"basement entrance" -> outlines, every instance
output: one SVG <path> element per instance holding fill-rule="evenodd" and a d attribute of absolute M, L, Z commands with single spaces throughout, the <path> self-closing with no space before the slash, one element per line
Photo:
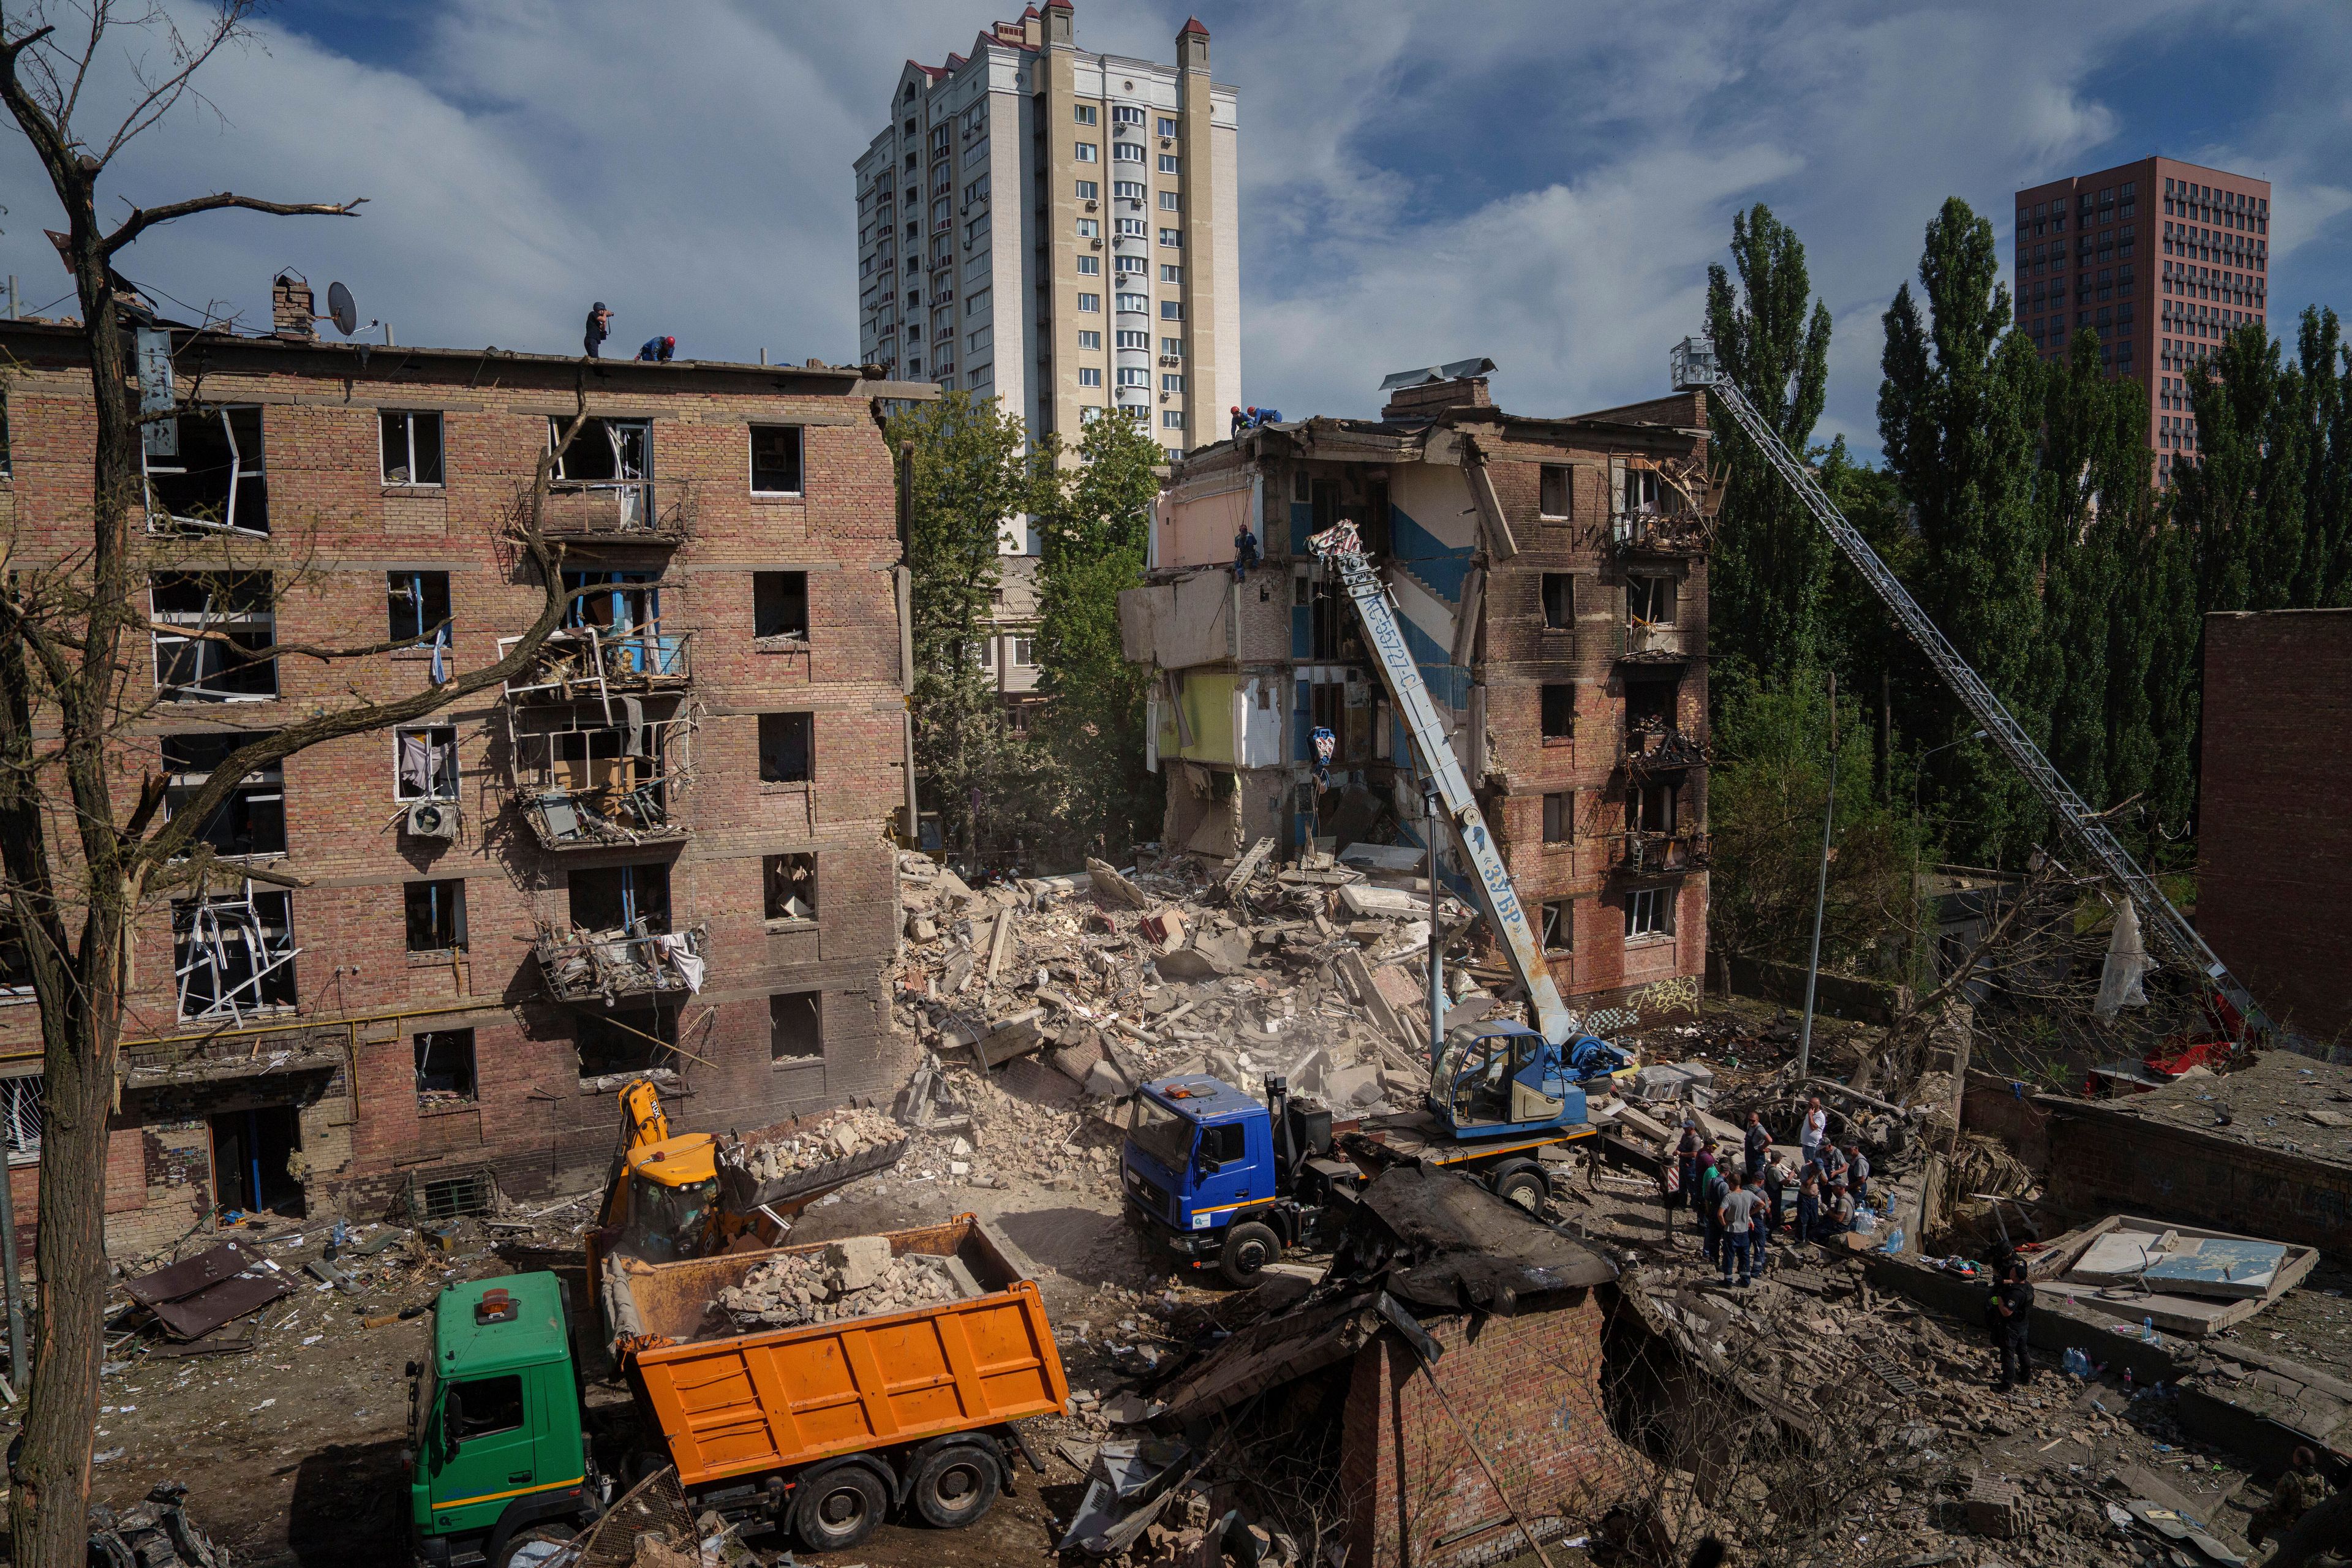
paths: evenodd
<path fill-rule="evenodd" d="M 217 1211 L 269 1212 L 298 1219 L 305 1215 L 304 1187 L 289 1169 L 289 1156 L 300 1148 L 297 1110 L 284 1104 L 221 1114 L 210 1119 Z"/>

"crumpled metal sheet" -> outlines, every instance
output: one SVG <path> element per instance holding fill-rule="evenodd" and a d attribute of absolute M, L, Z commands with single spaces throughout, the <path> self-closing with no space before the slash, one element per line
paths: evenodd
<path fill-rule="evenodd" d="M 1111 1556 L 1125 1550 L 1156 1519 L 1180 1483 L 1205 1462 L 1190 1447 L 1176 1439 L 1153 1437 L 1133 1442 L 1102 1444 L 1095 1452 L 1084 1497 L 1056 1550 L 1080 1549 L 1094 1556 Z"/>
<path fill-rule="evenodd" d="M 194 1341 L 289 1293 L 291 1287 L 278 1272 L 265 1268 L 263 1258 L 231 1240 L 186 1260 L 125 1281 L 125 1289 L 136 1302 L 151 1310 L 173 1338 Z"/>

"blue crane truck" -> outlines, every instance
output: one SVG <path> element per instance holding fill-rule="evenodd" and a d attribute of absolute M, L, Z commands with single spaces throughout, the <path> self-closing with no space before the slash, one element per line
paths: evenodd
<path fill-rule="evenodd" d="M 1458 1173 L 1531 1212 L 1538 1212 L 1549 1187 L 1539 1153 L 1596 1135 L 1587 1117 L 1586 1084 L 1608 1082 L 1632 1066 L 1624 1053 L 1590 1035 L 1562 1048 L 1520 1023 L 1487 1020 L 1450 1030 L 1433 1073 L 1428 1104 L 1412 1112 L 1341 1122 L 1328 1110 L 1298 1103 L 1282 1078 L 1269 1078 L 1264 1102 L 1213 1076 L 1183 1076 L 1149 1082 L 1137 1093 L 1122 1156 L 1123 1210 L 1153 1244 L 1192 1270 L 1213 1268 L 1231 1284 L 1246 1285 L 1287 1247 L 1318 1245 L 1331 1234 L 1328 1222 L 1374 1174 L 1389 1164 L 1413 1161 Z"/>

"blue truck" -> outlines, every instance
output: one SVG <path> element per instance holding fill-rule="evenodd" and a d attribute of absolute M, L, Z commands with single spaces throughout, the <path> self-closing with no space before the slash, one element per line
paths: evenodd
<path fill-rule="evenodd" d="M 1214 1268 L 1232 1284 L 1247 1285 L 1287 1247 L 1324 1244 L 1340 1206 L 1386 1164 L 1414 1162 L 1457 1172 L 1531 1212 L 1538 1212 L 1549 1187 L 1540 1152 L 1596 1135 L 1586 1115 L 1586 1085 L 1608 1081 L 1631 1066 L 1624 1053 L 1590 1036 L 1559 1047 L 1523 1024 L 1492 1020 L 1451 1030 L 1433 1072 L 1427 1105 L 1407 1113 L 1339 1123 L 1329 1110 L 1298 1103 L 1281 1078 L 1269 1078 L 1264 1102 L 1213 1076 L 1181 1076 L 1148 1083 L 1136 1094 L 1121 1161 L 1125 1213 L 1152 1243 L 1192 1269 Z"/>

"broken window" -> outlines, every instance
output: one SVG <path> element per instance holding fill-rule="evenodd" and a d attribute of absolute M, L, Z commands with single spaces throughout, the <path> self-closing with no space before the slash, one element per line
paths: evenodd
<path fill-rule="evenodd" d="M 1568 952 L 1573 951 L 1573 902 L 1568 899 L 1543 903 L 1541 907 L 1542 944 L 1544 951 L 1551 952 Z"/>
<path fill-rule="evenodd" d="M 290 933 L 290 895 L 284 891 L 254 891 L 248 883 L 243 892 L 173 901 L 172 909 L 179 1015 L 183 1020 L 237 1019 L 257 1012 L 294 1005 L 297 999 L 293 960 L 299 952 Z"/>
<path fill-rule="evenodd" d="M 413 1036 L 416 1096 L 420 1105 L 469 1103 L 477 1099 L 475 1030 L 467 1028 L 421 1032 Z"/>
<path fill-rule="evenodd" d="M 649 1007 L 581 1014 L 574 1029 L 580 1077 L 588 1079 L 613 1074 L 644 1072 L 675 1066 L 676 1015 Z"/>
<path fill-rule="evenodd" d="M 276 664 L 268 652 L 274 645 L 274 587 L 268 572 L 159 572 L 151 576 L 151 605 L 155 677 L 161 699 L 167 701 L 250 701 L 274 699 L 278 694 Z"/>
<path fill-rule="evenodd" d="M 176 527 L 230 531 L 264 537 L 270 531 L 259 407 L 237 407 L 182 414 L 147 427 L 143 454 L 151 531 L 167 531 Z"/>
<path fill-rule="evenodd" d="M 803 712 L 761 713 L 759 717 L 760 778 L 765 783 L 809 783 L 813 777 L 813 744 L 814 713 Z"/>
<path fill-rule="evenodd" d="M 593 931 L 625 930 L 635 935 L 662 934 L 670 931 L 669 867 L 656 863 L 575 870 L 567 877 L 570 920 L 574 928 Z"/>
<path fill-rule="evenodd" d="M 1666 784 L 1648 784 L 1638 786 L 1629 800 L 1630 828 L 1643 833 L 1672 834 L 1677 829 L 1679 789 L 1675 785 Z"/>
<path fill-rule="evenodd" d="M 1662 510 L 1662 489 L 1659 473 L 1654 468 L 1627 467 L 1623 479 L 1623 510 L 1629 513 L 1655 514 Z"/>
<path fill-rule="evenodd" d="M 771 921 L 814 921 L 817 912 L 817 858 L 814 853 L 790 853 L 765 857 L 763 863 L 766 918 Z"/>
<path fill-rule="evenodd" d="M 13 922 L 0 922 L 0 999 L 12 1002 L 32 999 L 35 995 L 31 967 L 18 927 Z"/>
<path fill-rule="evenodd" d="M 757 494 L 802 494 L 803 484 L 803 430 L 799 426 L 751 426 L 750 431 L 751 489 Z"/>
<path fill-rule="evenodd" d="M 574 628 L 592 627 L 607 640 L 627 632 L 657 626 L 660 612 L 660 592 L 656 574 L 644 571 L 565 570 L 565 587 L 572 595 L 565 614 L 565 626 Z"/>
<path fill-rule="evenodd" d="M 404 888 L 407 951 L 413 953 L 462 951 L 467 944 L 463 879 L 407 882 Z"/>
<path fill-rule="evenodd" d="M 438 643 L 446 649 L 450 635 L 451 607 L 449 574 L 445 571 L 395 571 L 387 573 L 388 616 L 388 641 L 425 646 Z"/>
<path fill-rule="evenodd" d="M 754 631 L 755 639 L 784 638 L 805 641 L 809 635 L 807 573 L 776 571 L 753 573 Z"/>
<path fill-rule="evenodd" d="M 7 1164 L 31 1163 L 37 1160 L 45 1121 L 45 1079 L 37 1074 L 0 1079 L 0 1145 L 5 1145 Z"/>
<path fill-rule="evenodd" d="M 1541 732 L 1543 742 L 1548 745 L 1568 743 L 1574 735 L 1574 686 L 1569 683 L 1549 683 L 1541 688 Z"/>
<path fill-rule="evenodd" d="M 1548 844 L 1568 843 L 1573 839 L 1573 791 L 1549 793 L 1542 797 L 1543 808 L 1542 841 Z"/>
<path fill-rule="evenodd" d="M 1540 467 L 1539 488 L 1539 515 L 1550 519 L 1569 519 L 1571 514 L 1570 468 L 1566 465 L 1544 465 Z"/>
<path fill-rule="evenodd" d="M 457 800 L 459 781 L 456 728 L 449 726 L 399 727 L 394 730 L 396 798 L 403 801 L 427 799 Z"/>
<path fill-rule="evenodd" d="M 380 416 L 381 479 L 387 486 L 441 486 L 444 480 L 442 416 L 436 412 L 408 412 L 385 410 Z"/>
<path fill-rule="evenodd" d="M 1574 624 L 1574 578 L 1572 574 L 1548 572 L 1542 574 L 1541 588 L 1544 626 L 1547 630 L 1572 630 Z"/>
<path fill-rule="evenodd" d="M 286 853 L 282 763 L 272 763 L 245 775 L 229 796 L 198 829 L 190 844 L 205 843 L 224 856 L 275 855 Z M 167 819 L 178 816 L 186 803 L 233 752 L 271 732 L 232 732 L 166 734 L 160 739 L 161 762 L 167 782 L 165 806 Z"/>
<path fill-rule="evenodd" d="M 593 417 L 585 420 L 568 446 L 558 447 L 570 417 L 551 415 L 549 447 L 558 453 L 553 479 L 571 485 L 626 485 L 650 479 L 651 421 Z"/>
<path fill-rule="evenodd" d="M 1670 731 L 1675 729 L 1678 685 L 1673 682 L 1628 680 L 1623 690 L 1628 732 L 1638 733 Z"/>
<path fill-rule="evenodd" d="M 1628 938 L 1671 935 L 1673 931 L 1675 891 L 1672 888 L 1635 889 L 1627 894 L 1625 933 Z"/>
<path fill-rule="evenodd" d="M 812 991 L 773 994 L 771 998 L 772 1060 L 778 1063 L 823 1062 L 822 994 Z"/>
<path fill-rule="evenodd" d="M 1673 577 L 1661 575 L 1638 575 L 1629 578 L 1627 587 L 1628 622 L 1660 626 L 1671 626 L 1675 624 L 1676 610 L 1676 583 Z"/>

